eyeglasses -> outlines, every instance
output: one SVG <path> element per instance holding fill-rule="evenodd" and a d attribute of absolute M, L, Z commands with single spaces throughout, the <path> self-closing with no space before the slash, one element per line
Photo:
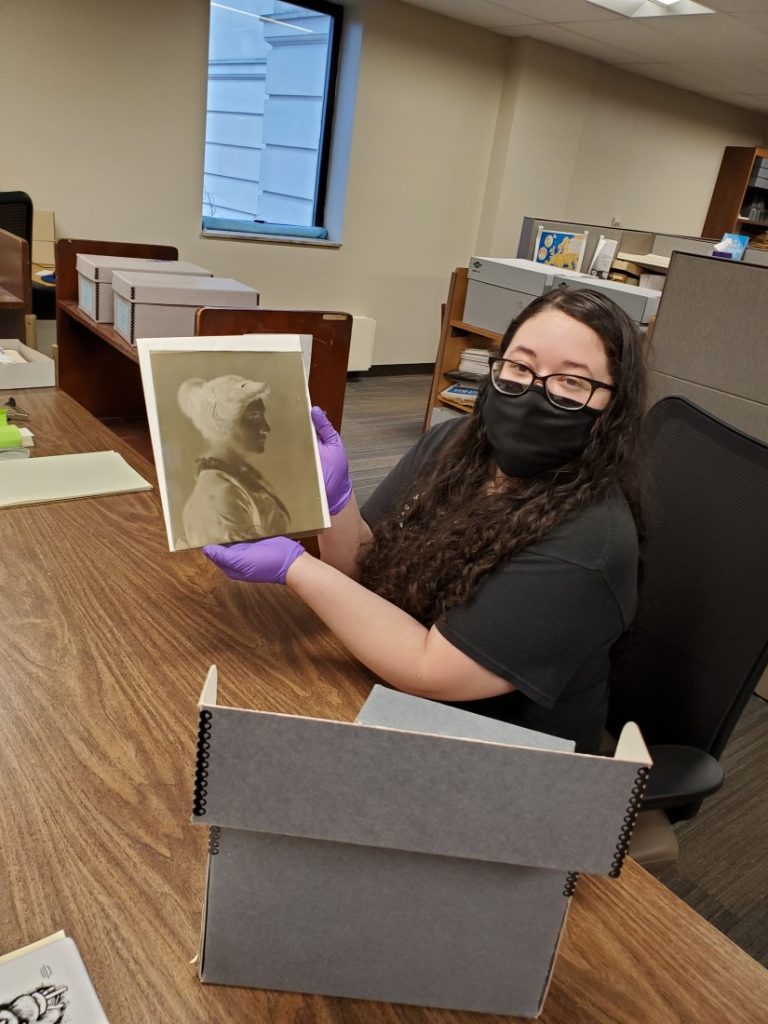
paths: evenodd
<path fill-rule="evenodd" d="M 524 394 L 538 381 L 542 381 L 546 398 L 555 407 L 571 411 L 580 409 L 588 405 L 596 389 L 616 390 L 615 386 L 581 376 L 563 373 L 539 375 L 524 363 L 499 357 L 490 357 L 489 361 L 491 382 L 496 391 L 505 396 L 518 397 Z"/>

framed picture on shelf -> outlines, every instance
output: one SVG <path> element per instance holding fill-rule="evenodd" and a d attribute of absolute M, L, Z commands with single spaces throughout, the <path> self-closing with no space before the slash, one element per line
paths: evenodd
<path fill-rule="evenodd" d="M 534 262 L 566 270 L 579 271 L 582 265 L 588 232 L 580 232 L 558 231 L 539 226 L 534 249 Z"/>

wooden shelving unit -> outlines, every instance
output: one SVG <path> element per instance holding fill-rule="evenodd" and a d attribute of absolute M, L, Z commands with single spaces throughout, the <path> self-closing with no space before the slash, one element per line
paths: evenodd
<path fill-rule="evenodd" d="M 76 261 L 78 253 L 124 256 L 165 260 L 179 258 L 176 247 L 146 244 L 64 239 L 56 242 L 57 345 L 58 349 L 58 385 L 97 418 L 108 420 L 145 419 L 145 408 L 137 352 L 117 334 L 111 324 L 98 324 L 79 309 Z"/>
<path fill-rule="evenodd" d="M 146 244 L 64 239 L 56 243 L 58 385 L 96 417 L 109 422 L 112 428 L 145 454 L 151 456 L 146 428 L 146 413 L 137 349 L 125 341 L 110 324 L 96 322 L 79 308 L 76 263 L 77 253 L 138 257 L 159 260 L 176 260 L 179 254 L 175 247 Z M 202 308 L 196 313 L 196 335 L 233 335 L 259 333 L 312 334 L 313 342 L 308 386 L 313 403 L 322 406 L 337 429 L 341 426 L 353 315 L 344 312 L 328 311 Z"/>
<path fill-rule="evenodd" d="M 758 178 L 761 168 L 764 175 L 768 168 L 768 148 L 732 147 L 728 146 L 725 151 L 702 232 L 703 237 L 720 238 L 725 232 L 752 235 L 768 230 L 768 177 Z M 752 203 L 761 199 L 765 202 L 766 216 L 758 220 L 751 219 L 743 213 Z M 765 184 L 759 184 L 757 180 L 762 180 Z"/>
<path fill-rule="evenodd" d="M 447 300 L 445 305 L 434 373 L 423 426 L 424 431 L 432 424 L 433 410 L 443 408 L 452 408 L 464 413 L 469 411 L 466 407 L 441 397 L 440 393 L 452 383 L 446 374 L 457 369 L 464 349 L 471 347 L 486 347 L 490 355 L 497 351 L 501 339 L 501 335 L 467 323 L 463 319 L 467 288 L 467 268 L 461 267 L 452 272 Z"/>
<path fill-rule="evenodd" d="M 0 338 L 16 338 L 24 342 L 26 336 L 25 315 L 32 312 L 31 287 L 29 271 L 29 254 L 28 243 L 23 239 L 0 228 Z"/>

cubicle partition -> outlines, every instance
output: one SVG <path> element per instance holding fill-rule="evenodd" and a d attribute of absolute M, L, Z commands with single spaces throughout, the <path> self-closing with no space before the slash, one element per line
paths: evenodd
<path fill-rule="evenodd" d="M 766 325 L 768 321 L 768 267 L 679 252 L 675 252 L 672 257 L 649 348 L 649 405 L 668 395 L 680 395 L 698 404 L 731 425 L 768 443 L 768 360 L 766 356 Z M 766 672 L 756 689 L 758 694 L 768 700 L 768 676 Z"/>
<path fill-rule="evenodd" d="M 747 434 L 768 442 L 768 360 L 766 356 L 766 325 L 768 321 L 768 267 L 676 252 L 672 256 L 666 283 L 656 319 L 649 354 L 651 403 L 669 394 L 683 395 Z"/>
<path fill-rule="evenodd" d="M 650 257 L 645 265 L 650 269 L 658 269 L 663 273 L 673 252 L 681 252 L 709 256 L 717 239 L 710 239 L 604 225 L 583 223 L 529 216 L 523 218 L 516 257 L 532 260 L 539 227 L 554 231 L 566 231 L 587 232 L 582 271 L 588 270 L 598 242 L 601 236 L 618 241 L 616 256 L 620 258 Z M 768 251 L 748 247 L 743 258 L 744 262 L 768 267 Z"/>

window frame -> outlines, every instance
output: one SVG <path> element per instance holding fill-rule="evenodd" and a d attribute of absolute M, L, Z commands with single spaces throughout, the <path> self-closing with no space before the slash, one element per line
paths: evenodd
<path fill-rule="evenodd" d="M 268 221 L 262 222 L 243 220 L 241 229 L 206 225 L 206 220 L 223 220 L 234 221 L 238 218 L 220 218 L 201 216 L 201 236 L 206 237 L 226 238 L 278 243 L 284 242 L 325 247 L 338 247 L 339 242 L 330 239 L 326 222 L 326 207 L 333 145 L 334 119 L 339 81 L 340 57 L 344 26 L 344 5 L 333 0 L 290 0 L 298 7 L 330 17 L 328 61 L 326 69 L 320 137 L 317 153 L 317 166 L 311 226 L 284 224 Z M 318 235 L 301 234 L 309 227 L 324 232 Z M 206 64 L 206 96 L 208 92 L 210 56 Z M 207 143 L 207 105 L 206 108 L 204 138 L 204 148 Z M 208 0 L 209 18 L 210 23 L 212 2 Z M 205 152 L 203 158 L 203 174 L 205 174 Z M 206 190 L 203 186 L 203 203 Z"/>

